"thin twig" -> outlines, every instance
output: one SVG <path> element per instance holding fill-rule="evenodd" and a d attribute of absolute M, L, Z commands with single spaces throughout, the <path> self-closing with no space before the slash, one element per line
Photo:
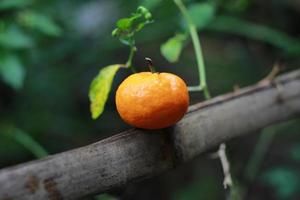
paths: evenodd
<path fill-rule="evenodd" d="M 222 166 L 224 175 L 224 179 L 223 184 L 225 189 L 227 189 L 227 187 L 232 187 L 233 185 L 233 183 L 230 171 L 230 164 L 227 158 L 226 153 L 226 147 L 225 143 L 223 143 L 219 146 L 218 155 L 219 156 Z"/>
<path fill-rule="evenodd" d="M 131 69 L 132 73 L 136 73 L 136 71 L 134 67 L 132 66 L 132 62 L 134 55 L 137 50 L 137 48 L 133 45 L 131 45 L 130 48 L 130 52 L 128 58 L 128 59 L 125 66 L 127 66 L 125 67 Z"/>
<path fill-rule="evenodd" d="M 282 70 L 283 66 L 278 62 L 276 62 L 273 67 L 269 74 L 264 78 L 260 81 L 260 83 L 264 83 L 269 82 L 275 79 L 275 78 L 279 73 Z"/>
<path fill-rule="evenodd" d="M 199 86 L 189 86 L 188 89 L 189 92 L 198 92 L 203 90 L 203 88 Z"/>

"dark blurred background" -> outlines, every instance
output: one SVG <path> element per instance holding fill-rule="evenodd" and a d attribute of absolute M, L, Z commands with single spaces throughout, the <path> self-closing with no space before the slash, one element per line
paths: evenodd
<path fill-rule="evenodd" d="M 120 70 L 115 78 L 110 96 L 103 115 L 96 121 L 91 119 L 89 108 L 88 89 L 91 81 L 102 67 L 112 64 L 126 62 L 128 55 L 128 48 L 110 35 L 117 19 L 128 16 L 140 5 L 144 5 L 152 12 L 155 22 L 138 34 L 137 41 L 138 51 L 134 60 L 134 65 L 140 71 L 148 70 L 143 57 L 152 57 L 157 70 L 175 73 L 184 78 L 190 86 L 198 83 L 196 62 L 192 44 L 188 41 L 177 64 L 170 64 L 160 53 L 160 45 L 176 33 L 183 30 L 183 18 L 172 0 L 116 0 L 112 1 L 106 0 L 0 0 L 0 168 L 6 167 L 41 157 L 47 152 L 53 154 L 86 145 L 130 128 L 120 118 L 115 110 L 114 93 L 117 86 L 130 72 L 125 70 Z M 300 0 L 220 0 L 204 2 L 215 3 L 216 7 L 213 15 L 207 24 L 198 27 L 206 64 L 208 84 L 213 96 L 232 91 L 235 86 L 242 87 L 256 83 L 265 77 L 272 69 L 274 63 L 279 62 L 284 66 L 282 72 L 287 72 L 300 67 Z M 227 148 L 237 193 L 244 199 L 300 199 L 300 118 L 272 126 L 244 137 L 235 139 L 229 142 Z M 163 175 L 138 184 L 132 184 L 118 192 L 117 198 L 132 199 L 172 199 L 176 200 L 223 199 L 231 195 L 223 189 L 223 175 L 219 159 L 211 159 L 209 152 L 189 163 Z M 191 94 L 191 104 L 204 100 L 200 93 Z M 100 199 L 113 199 L 117 197 L 108 194 L 94 197 Z M 185 1 L 188 8 L 205 1 Z M 193 19 L 201 17 L 195 9 Z M 35 145 L 34 140 L 42 146 Z"/>

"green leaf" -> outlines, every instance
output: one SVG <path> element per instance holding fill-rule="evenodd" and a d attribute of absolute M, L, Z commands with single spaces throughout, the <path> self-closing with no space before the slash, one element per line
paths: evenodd
<path fill-rule="evenodd" d="M 9 27 L 4 31 L 0 32 L 0 45 L 6 48 L 14 49 L 18 49 L 29 48 L 33 46 L 33 42 L 32 38 L 23 32 L 18 26 L 13 25 Z"/>
<path fill-rule="evenodd" d="M 210 3 L 195 3 L 188 7 L 188 13 L 195 25 L 198 29 L 202 29 L 203 28 L 213 20 L 215 16 L 215 5 Z"/>
<path fill-rule="evenodd" d="M 130 18 L 123 18 L 119 20 L 118 20 L 116 25 L 117 27 L 118 28 L 124 30 L 129 29 L 132 25 L 133 20 Z"/>
<path fill-rule="evenodd" d="M 22 8 L 22 7 L 30 5 L 33 1 L 34 0 L 1 0 L 0 3 L 0 10 L 4 10 L 18 8 Z"/>
<path fill-rule="evenodd" d="M 118 37 L 122 43 L 132 46 L 134 45 L 134 37 L 135 33 L 141 31 L 145 25 L 146 25 L 153 22 L 152 18 L 152 14 L 144 7 L 141 6 L 137 8 L 136 12 L 132 13 L 131 17 L 119 19 L 116 24 L 116 28 L 112 31 L 112 35 Z"/>
<path fill-rule="evenodd" d="M 16 55 L 3 55 L 0 59 L 0 74 L 3 81 L 15 89 L 19 89 L 23 86 L 23 82 L 25 77 L 25 70 L 21 63 L 19 59 Z"/>
<path fill-rule="evenodd" d="M 161 54 L 170 62 L 177 62 L 181 53 L 185 40 L 186 42 L 187 36 L 184 34 L 176 34 L 175 36 L 169 39 L 163 44 L 161 46 L 160 51 L 161 49 Z"/>
<path fill-rule="evenodd" d="M 61 28 L 49 17 L 45 15 L 38 13 L 30 11 L 26 11 L 24 12 L 23 12 L 18 15 L 18 19 L 21 24 L 32 29 L 33 29 L 37 30 L 46 35 L 53 36 L 57 36 L 61 35 Z"/>
<path fill-rule="evenodd" d="M 117 64 L 116 65 L 112 65 L 102 68 L 97 76 L 95 77 L 90 86 L 89 94 L 90 102 L 91 100 L 91 105 L 90 110 L 91 108 L 92 118 L 94 119 L 98 118 L 102 113 L 104 111 L 104 107 L 106 102 L 108 98 L 109 92 L 110 92 L 113 79 L 116 73 L 121 66 L 121 65 Z"/>
<path fill-rule="evenodd" d="M 285 167 L 281 167 L 283 168 L 277 168 L 267 171 L 262 177 L 264 183 L 271 185 L 274 189 L 275 194 L 281 199 L 286 199 L 290 198 L 298 192 L 300 191 L 300 178 L 299 174 L 296 170 Z"/>

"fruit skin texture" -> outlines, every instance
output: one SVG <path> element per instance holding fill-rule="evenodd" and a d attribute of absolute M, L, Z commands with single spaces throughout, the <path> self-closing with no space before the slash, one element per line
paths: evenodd
<path fill-rule="evenodd" d="M 189 104 L 189 96 L 186 84 L 180 77 L 170 73 L 160 73 L 142 72 L 131 75 L 124 80 L 119 86 L 116 93 L 116 104 L 118 112 L 123 120 L 132 126 L 145 129 L 161 129 L 173 125 L 181 119 L 187 111 Z"/>

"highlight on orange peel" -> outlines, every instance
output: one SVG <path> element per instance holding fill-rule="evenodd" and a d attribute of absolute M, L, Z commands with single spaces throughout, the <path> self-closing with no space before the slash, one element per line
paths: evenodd
<path fill-rule="evenodd" d="M 119 86 L 116 93 L 116 104 L 117 110 L 123 120 L 132 126 L 145 129 L 159 129 L 168 127 L 173 125 L 181 119 L 187 111 L 189 104 L 189 96 L 187 87 L 184 81 L 176 75 L 169 73 L 140 72 L 140 73 L 133 74 L 126 78 Z"/>

